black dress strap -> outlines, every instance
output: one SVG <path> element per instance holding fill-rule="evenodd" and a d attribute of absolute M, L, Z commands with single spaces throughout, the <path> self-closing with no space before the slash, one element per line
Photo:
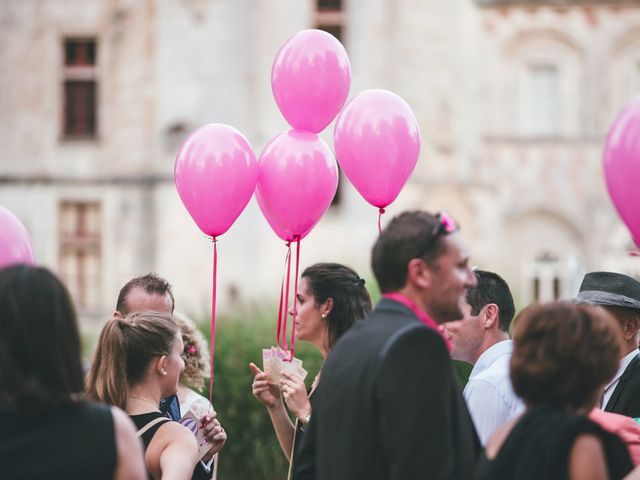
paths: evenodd
<path fill-rule="evenodd" d="M 142 438 L 145 452 L 158 429 L 165 423 L 171 421 L 171 420 L 159 412 L 152 412 L 150 413 L 135 415 L 130 415 L 130 416 L 137 428 L 140 436 Z"/>

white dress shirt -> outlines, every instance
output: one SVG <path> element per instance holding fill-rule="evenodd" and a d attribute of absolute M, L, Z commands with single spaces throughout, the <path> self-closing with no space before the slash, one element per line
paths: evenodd
<path fill-rule="evenodd" d="M 493 345 L 481 354 L 473 368 L 463 393 L 472 418 L 482 445 L 485 446 L 489 439 L 496 429 L 510 419 L 518 415 L 524 411 L 524 405 L 521 399 L 514 394 L 509 374 L 509 363 L 513 347 L 512 340 L 506 340 Z"/>
<path fill-rule="evenodd" d="M 604 389 L 604 393 L 602 399 L 601 408 L 604 410 L 614 391 L 622 375 L 634 357 L 639 354 L 638 350 L 634 348 L 634 350 L 621 359 L 619 368 L 610 383 L 606 385 Z"/>

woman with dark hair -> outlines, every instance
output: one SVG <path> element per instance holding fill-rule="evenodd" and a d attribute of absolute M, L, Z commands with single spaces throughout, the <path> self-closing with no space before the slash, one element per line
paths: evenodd
<path fill-rule="evenodd" d="M 314 344 L 325 358 L 335 343 L 355 322 L 365 318 L 371 310 L 371 301 L 363 281 L 354 270 L 341 264 L 331 263 L 318 263 L 307 268 L 302 273 L 296 300 L 297 304 L 297 314 L 294 320 L 296 338 Z M 267 408 L 282 450 L 289 461 L 293 460 L 295 445 L 300 443 L 301 430 L 308 424 L 311 414 L 311 408 L 309 397 L 313 392 L 320 378 L 320 372 L 316 377 L 309 394 L 301 377 L 293 373 L 283 372 L 280 385 L 271 384 L 266 373 L 262 372 L 255 364 L 251 363 L 250 368 L 255 376 L 252 388 L 254 396 Z M 291 424 L 285 405 L 296 418 L 296 425 Z"/>
<path fill-rule="evenodd" d="M 67 291 L 60 281 L 46 269 L 20 265 L 0 270 L 0 473 L 3 478 L 38 479 L 43 478 L 141 479 L 145 477 L 142 449 L 130 419 L 118 408 L 94 404 L 84 400 L 80 341 L 74 308 Z"/>
<path fill-rule="evenodd" d="M 150 478 L 190 479 L 198 459 L 198 446 L 195 437 L 190 430 L 164 416 L 159 409 L 160 399 L 176 394 L 179 377 L 185 365 L 181 357 L 184 348 L 180 330 L 170 314 L 143 311 L 134 313 L 124 318 L 113 318 L 106 323 L 100 335 L 92 366 L 87 379 L 87 392 L 91 398 L 108 404 L 115 405 L 125 410 L 138 428 L 138 434 L 143 440 L 147 470 Z"/>
<path fill-rule="evenodd" d="M 487 444 L 485 456 L 481 461 L 477 478 L 481 480 L 487 479 L 578 479 L 582 480 L 621 479 L 632 469 L 632 463 L 626 446 L 621 439 L 605 430 L 588 418 L 589 413 L 599 398 L 604 386 L 616 372 L 622 351 L 622 332 L 614 319 L 599 307 L 556 302 L 544 305 L 534 305 L 524 310 L 515 321 L 513 354 L 510 363 L 511 375 L 514 391 L 525 401 L 526 409 L 522 417 L 512 420 L 497 430 Z"/>

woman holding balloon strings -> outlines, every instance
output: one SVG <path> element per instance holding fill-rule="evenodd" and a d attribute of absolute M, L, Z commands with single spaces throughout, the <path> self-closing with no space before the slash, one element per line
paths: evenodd
<path fill-rule="evenodd" d="M 296 338 L 314 344 L 325 358 L 336 341 L 357 321 L 365 318 L 371 310 L 371 300 L 362 280 L 352 268 L 334 263 L 319 263 L 311 266 L 303 271 L 296 297 L 297 309 L 294 325 Z M 249 366 L 255 376 L 252 388 L 254 396 L 267 408 L 281 447 L 288 460 L 292 462 L 295 445 L 299 443 L 301 432 L 310 419 L 311 407 L 309 400 L 320 378 L 319 372 L 308 394 L 302 379 L 294 373 L 282 372 L 281 385 L 273 385 L 265 374 L 252 362 Z M 296 425 L 291 424 L 286 408 L 296 416 Z"/>

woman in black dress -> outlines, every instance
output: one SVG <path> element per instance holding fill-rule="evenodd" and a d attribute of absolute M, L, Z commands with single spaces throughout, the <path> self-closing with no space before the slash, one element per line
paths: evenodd
<path fill-rule="evenodd" d="M 8 479 L 143 479 L 145 475 L 142 450 L 132 423 L 120 409 L 91 403 L 84 400 L 80 340 L 74 307 L 67 291 L 60 281 L 46 269 L 20 265 L 0 269 L 0 477 Z"/>
<path fill-rule="evenodd" d="M 558 302 L 544 305 L 535 305 L 524 310 L 515 321 L 513 353 L 510 366 L 514 390 L 525 402 L 527 409 L 521 417 L 506 424 L 497 431 L 490 440 L 480 464 L 477 478 L 481 480 L 496 479 L 534 479 L 583 480 L 622 479 L 632 468 L 632 463 L 626 446 L 621 439 L 603 429 L 588 418 L 604 387 L 617 370 L 622 349 L 622 335 L 618 324 L 602 308 Z"/>

